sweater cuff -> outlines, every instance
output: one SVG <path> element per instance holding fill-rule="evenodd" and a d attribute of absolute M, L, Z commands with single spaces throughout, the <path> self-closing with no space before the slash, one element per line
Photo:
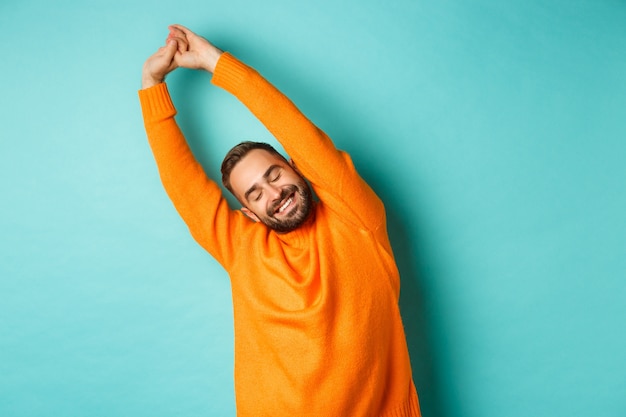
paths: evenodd
<path fill-rule="evenodd" d="M 249 67 L 227 52 L 225 52 L 220 57 L 217 63 L 211 82 L 215 85 L 231 92 L 236 86 L 240 84 L 245 77 L 247 72 L 249 71 Z"/>
<path fill-rule="evenodd" d="M 173 104 L 166 85 L 165 83 L 160 83 L 146 89 L 139 90 L 139 97 L 143 115 L 144 121 L 151 121 L 162 120 L 173 116 L 176 114 L 176 110 Z"/>

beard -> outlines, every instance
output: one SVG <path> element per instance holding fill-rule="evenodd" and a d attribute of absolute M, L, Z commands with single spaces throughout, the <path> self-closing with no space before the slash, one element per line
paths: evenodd
<path fill-rule="evenodd" d="M 308 184 L 303 179 L 299 182 L 285 187 L 281 192 L 280 198 L 273 204 L 268 209 L 264 216 L 258 216 L 260 221 L 268 227 L 278 233 L 288 233 L 300 227 L 309 217 L 311 213 L 313 204 L 313 198 L 311 190 Z M 298 194 L 299 202 L 291 211 L 281 218 L 275 217 L 277 210 L 289 196 Z"/>

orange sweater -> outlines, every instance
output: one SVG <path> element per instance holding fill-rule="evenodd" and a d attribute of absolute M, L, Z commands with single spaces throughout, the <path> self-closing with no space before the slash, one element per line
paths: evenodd
<path fill-rule="evenodd" d="M 165 189 L 196 240 L 229 272 L 232 285 L 235 333 L 235 391 L 238 416 L 340 417 L 414 417 L 420 415 L 417 395 L 413 384 L 407 346 L 398 306 L 399 277 L 388 238 L 383 204 L 356 172 L 348 155 L 336 149 L 328 137 L 308 120 L 287 98 L 251 68 L 226 53 L 219 60 L 212 82 L 235 95 L 277 138 L 313 187 L 320 200 L 316 205 L 314 220 L 288 234 L 277 234 L 261 224 L 251 222 L 239 211 L 230 209 L 217 184 L 206 177 L 202 168 L 194 158 L 174 119 L 176 112 L 164 83 L 139 92 L 147 134 Z"/>

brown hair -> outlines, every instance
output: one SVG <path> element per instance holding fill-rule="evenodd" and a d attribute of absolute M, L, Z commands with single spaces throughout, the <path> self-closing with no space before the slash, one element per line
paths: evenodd
<path fill-rule="evenodd" d="M 251 151 L 257 149 L 265 150 L 266 151 L 281 158 L 287 162 L 286 158 L 281 154 L 272 146 L 268 143 L 260 142 L 244 141 L 232 148 L 226 155 L 221 165 L 222 183 L 226 189 L 228 189 L 234 196 L 234 194 L 230 181 L 230 174 L 239 161 Z"/>

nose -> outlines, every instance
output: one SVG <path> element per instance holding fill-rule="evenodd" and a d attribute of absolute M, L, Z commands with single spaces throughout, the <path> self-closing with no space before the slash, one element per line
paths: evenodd
<path fill-rule="evenodd" d="M 275 185 L 269 184 L 267 188 L 268 197 L 273 201 L 279 199 L 281 195 L 281 189 Z"/>

